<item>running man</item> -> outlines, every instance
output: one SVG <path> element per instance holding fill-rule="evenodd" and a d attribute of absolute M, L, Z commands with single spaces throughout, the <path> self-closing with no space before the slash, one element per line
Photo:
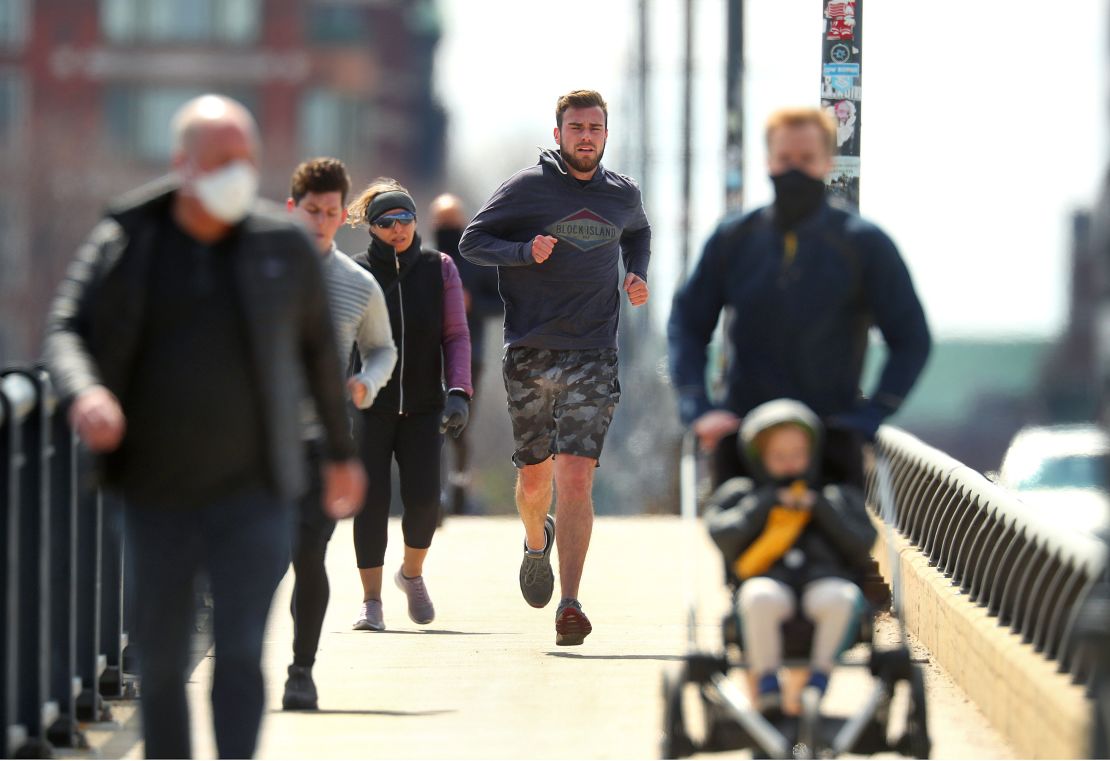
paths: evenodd
<path fill-rule="evenodd" d="M 597 91 L 577 90 L 558 98 L 554 136 L 560 150 L 542 150 L 538 163 L 511 176 L 494 194 L 463 233 L 459 251 L 471 262 L 498 267 L 500 291 L 505 304 L 505 352 L 503 370 L 515 442 L 514 465 L 519 469 L 515 501 L 525 529 L 524 555 L 519 575 L 522 594 L 531 607 L 545 608 L 555 587 L 549 554 L 558 539 L 561 597 L 556 614 L 556 645 L 580 645 L 592 628 L 577 598 L 593 524 L 592 486 L 605 435 L 620 396 L 617 366 L 617 329 L 621 288 L 635 307 L 648 302 L 647 272 L 650 255 L 650 229 L 636 181 L 601 166 L 607 138 L 607 105 Z M 559 529 L 549 514 L 554 486 Z M 622 284 L 618 263 L 622 257 L 626 273 Z"/>
<path fill-rule="evenodd" d="M 292 174 L 290 195 L 286 203 L 288 211 L 304 224 L 322 260 L 337 348 L 341 358 L 349 358 L 353 346 L 357 346 L 362 370 L 345 381 L 351 398 L 358 409 L 367 409 L 391 377 L 398 355 L 383 292 L 374 278 L 335 246 L 334 235 L 347 218 L 346 203 L 351 181 L 342 161 L 324 157 L 301 163 Z M 317 689 L 311 676 L 330 593 L 324 554 L 337 522 L 322 511 L 320 469 L 322 446 L 319 424 L 311 411 L 306 417 L 305 453 L 309 474 L 309 490 L 301 497 L 292 558 L 295 581 L 290 607 L 294 622 L 293 662 L 289 667 L 282 702 L 284 710 L 317 710 Z"/>

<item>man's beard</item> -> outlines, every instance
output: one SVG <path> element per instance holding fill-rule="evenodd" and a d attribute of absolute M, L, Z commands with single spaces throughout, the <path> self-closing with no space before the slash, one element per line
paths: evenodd
<path fill-rule="evenodd" d="M 567 165 L 579 172 L 586 173 L 593 171 L 599 164 L 604 154 L 605 145 L 602 145 L 599 150 L 595 144 L 595 152 L 592 157 L 578 158 L 567 151 L 563 145 L 560 145 L 560 153 Z"/>

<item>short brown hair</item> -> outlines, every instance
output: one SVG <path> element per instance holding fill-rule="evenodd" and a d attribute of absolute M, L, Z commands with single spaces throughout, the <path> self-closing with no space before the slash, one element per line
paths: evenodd
<path fill-rule="evenodd" d="M 583 108 L 600 107 L 604 114 L 607 128 L 607 105 L 599 92 L 592 90 L 575 90 L 563 95 L 558 99 L 556 107 L 556 121 L 558 128 L 562 128 L 563 115 L 568 108 Z"/>
<path fill-rule="evenodd" d="M 397 180 L 387 177 L 378 177 L 371 182 L 348 207 L 348 224 L 353 227 L 357 227 L 363 224 L 369 224 L 371 220 L 366 218 L 367 211 L 376 196 L 382 193 L 390 191 L 396 191 L 409 192 Z"/>
<path fill-rule="evenodd" d="M 780 109 L 772 113 L 765 124 L 765 141 L 769 149 L 772 132 L 780 128 L 796 128 L 814 124 L 824 135 L 828 155 L 832 156 L 836 155 L 836 124 L 828 114 L 819 108 L 809 107 L 791 107 Z"/>
<path fill-rule="evenodd" d="M 290 194 L 295 204 L 299 204 L 302 198 L 309 193 L 319 193 L 340 192 L 342 203 L 346 203 L 347 196 L 350 190 L 350 179 L 343 163 L 338 159 L 327 157 L 319 157 L 304 162 L 297 166 L 292 176 Z"/>

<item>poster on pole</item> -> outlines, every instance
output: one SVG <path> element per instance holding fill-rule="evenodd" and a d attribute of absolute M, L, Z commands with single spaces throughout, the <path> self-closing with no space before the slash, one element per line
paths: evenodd
<path fill-rule="evenodd" d="M 827 181 L 830 200 L 855 210 L 859 209 L 860 179 L 860 152 L 862 113 L 862 45 L 861 22 L 862 0 L 822 0 L 824 21 L 822 50 L 821 108 L 831 116 L 836 125 L 836 149 L 834 159 L 834 168 Z"/>

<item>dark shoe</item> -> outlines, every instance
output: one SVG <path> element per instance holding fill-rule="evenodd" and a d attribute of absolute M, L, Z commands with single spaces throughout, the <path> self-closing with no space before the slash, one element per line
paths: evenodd
<path fill-rule="evenodd" d="M 811 671 L 806 686 L 816 688 L 822 696 L 827 690 L 829 682 L 829 677 L 826 673 L 818 671 Z"/>
<path fill-rule="evenodd" d="M 755 708 L 767 719 L 773 723 L 782 717 L 782 700 L 779 682 L 776 674 L 772 673 L 761 676 L 758 683 L 758 693 Z"/>
<path fill-rule="evenodd" d="M 311 667 L 306 667 L 291 665 L 288 668 L 288 678 L 285 684 L 284 693 L 282 701 L 283 710 L 317 710 L 317 690 L 311 675 Z"/>
<path fill-rule="evenodd" d="M 555 622 L 556 634 L 556 646 L 574 646 L 582 644 L 584 640 L 592 631 L 592 625 L 587 617 L 581 609 L 581 605 L 578 600 L 571 598 L 565 598 L 559 603 Z"/>
<path fill-rule="evenodd" d="M 549 557 L 555 542 L 555 525 L 553 517 L 549 515 L 545 517 L 544 528 L 546 547 L 541 551 L 534 551 L 529 549 L 525 541 L 524 546 L 524 555 L 519 574 L 520 588 L 524 598 L 532 607 L 543 608 L 549 603 L 553 593 L 554 576 Z"/>

